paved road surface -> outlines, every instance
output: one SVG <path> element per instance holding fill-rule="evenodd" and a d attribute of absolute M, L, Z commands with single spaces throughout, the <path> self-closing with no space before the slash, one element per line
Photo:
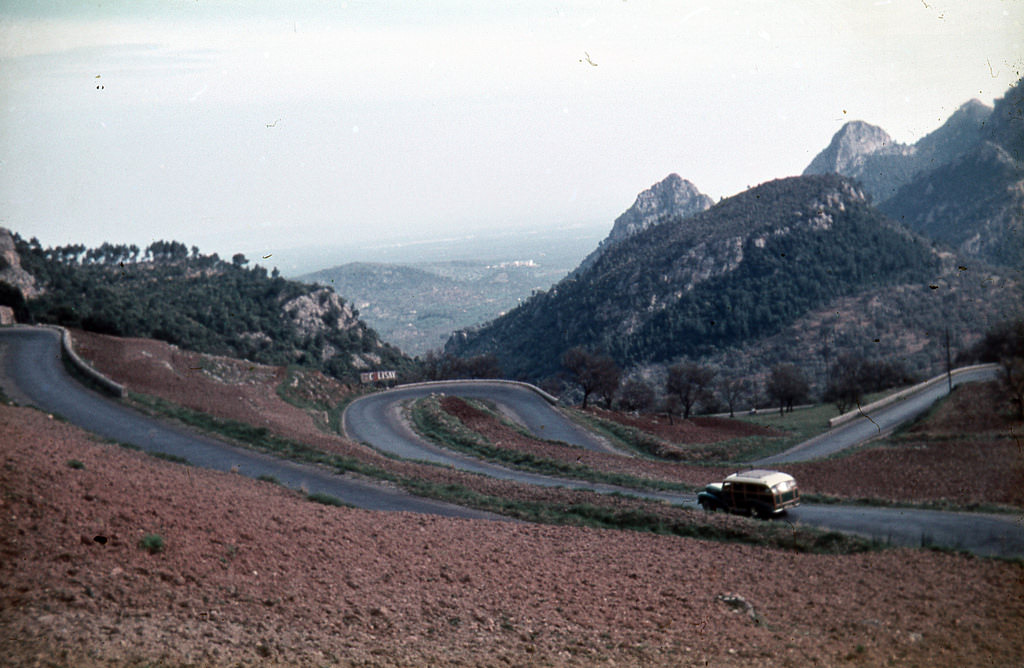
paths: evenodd
<path fill-rule="evenodd" d="M 410 495 L 404 492 L 333 474 L 320 468 L 291 462 L 236 447 L 145 416 L 112 399 L 86 389 L 67 374 L 61 358 L 57 331 L 29 328 L 0 328 L 0 382 L 6 394 L 20 403 L 31 405 L 60 416 L 89 431 L 114 441 L 135 445 L 149 452 L 160 452 L 183 457 L 194 465 L 224 471 L 237 467 L 239 473 L 254 478 L 268 474 L 290 488 L 331 495 L 353 505 L 374 510 L 408 511 L 448 516 L 498 519 L 495 515 Z"/>
<path fill-rule="evenodd" d="M 317 468 L 286 461 L 241 449 L 142 415 L 113 400 L 83 388 L 68 376 L 61 361 L 57 334 L 49 330 L 12 328 L 0 329 L 0 385 L 11 398 L 60 415 L 83 428 L 115 441 L 134 444 L 148 451 L 183 456 L 196 465 L 225 471 L 237 466 L 240 473 L 249 476 L 272 475 L 289 487 L 330 494 L 359 507 L 381 510 L 401 510 L 450 516 L 496 519 L 493 515 L 413 496 L 365 482 L 346 479 Z M 792 511 L 786 519 L 867 536 L 895 544 L 915 546 L 927 543 L 970 550 L 985 555 L 1024 556 L 1024 529 L 1018 517 L 901 509 L 806 505 Z M 593 489 L 603 492 L 629 491 L 613 487 L 519 472 L 429 447 L 395 420 L 398 404 L 412 396 L 404 388 L 355 401 L 346 413 L 346 428 L 353 437 L 402 456 L 438 462 L 536 484 Z M 532 392 L 504 384 L 501 391 L 482 383 L 445 385 L 444 391 L 470 397 L 488 397 L 541 437 L 558 439 L 578 447 L 605 449 L 609 446 L 591 437 L 561 416 Z M 683 505 L 696 505 L 693 495 L 628 492 Z M 412 389 L 413 394 L 439 391 L 439 387 Z"/>
<path fill-rule="evenodd" d="M 531 414 L 529 420 L 520 420 L 537 436 L 549 438 L 556 432 L 566 442 L 582 447 L 598 448 L 577 427 L 565 432 L 560 424 L 565 419 L 534 393 L 521 387 L 473 381 L 433 385 L 407 386 L 361 398 L 350 405 L 343 420 L 348 436 L 382 450 L 405 458 L 429 461 L 519 482 L 625 493 L 695 507 L 696 499 L 690 494 L 651 493 L 521 472 L 439 448 L 422 440 L 398 418 L 402 404 L 417 398 L 440 392 L 471 398 L 487 398 L 509 413 Z M 1024 556 L 1024 526 L 1019 515 L 963 513 L 896 508 L 804 504 L 776 521 L 791 521 L 873 538 L 884 543 L 914 547 L 930 544 L 971 551 L 981 555 Z M 913 409 L 903 412 L 910 417 L 925 409 L 912 402 Z M 852 429 L 844 430 L 847 435 L 862 433 Z"/>
<path fill-rule="evenodd" d="M 887 435 L 899 426 L 926 412 L 938 400 L 949 393 L 947 382 L 939 382 L 905 400 L 868 414 L 802 443 L 784 452 L 751 463 L 757 465 L 770 465 L 824 458 L 835 453 L 866 441 Z M 953 375 L 953 385 L 992 379 L 998 376 L 995 368 L 978 368 Z"/>

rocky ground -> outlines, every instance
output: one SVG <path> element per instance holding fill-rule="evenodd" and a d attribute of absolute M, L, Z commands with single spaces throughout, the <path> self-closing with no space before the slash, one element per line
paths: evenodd
<path fill-rule="evenodd" d="M 639 665 L 917 665 L 1012 664 L 1023 655 L 1024 565 L 904 548 L 851 555 L 820 555 L 627 531 L 448 519 L 323 506 L 270 483 L 174 464 L 103 442 L 32 409 L 0 405 L 0 651 L 10 665 Z M 133 390 L 156 394 L 367 459 L 376 455 L 316 427 L 323 415 L 284 403 L 275 388 L 289 377 L 281 370 L 198 356 L 151 342 L 78 336 L 80 350 Z M 913 480 L 925 481 L 960 458 L 941 436 L 970 426 L 979 438 L 959 451 L 981 451 L 970 469 L 979 474 L 986 456 L 1008 444 L 1011 451 L 994 458 L 1003 472 L 1020 470 L 1020 454 L 1003 424 L 963 424 L 966 405 L 951 405 L 887 448 L 906 456 L 877 462 L 864 450 L 856 467 L 835 463 L 806 464 L 798 479 L 826 494 L 876 494 L 866 480 L 891 468 L 911 466 Z M 347 391 L 324 378 L 293 381 L 313 404 Z M 1020 496 L 1003 489 L 983 501 L 1020 504 Z M 151 553 L 139 545 L 148 536 L 160 536 L 163 549 Z M 949 493 L 923 485 L 929 498 Z M 496 485 L 490 491 L 515 493 L 512 487 Z"/>

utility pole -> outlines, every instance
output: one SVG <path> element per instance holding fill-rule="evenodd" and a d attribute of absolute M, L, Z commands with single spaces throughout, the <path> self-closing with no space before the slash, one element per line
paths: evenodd
<path fill-rule="evenodd" d="M 947 374 L 948 388 L 949 392 L 952 392 L 951 363 L 950 340 L 950 334 L 948 324 L 945 329 L 945 337 L 946 359 Z"/>

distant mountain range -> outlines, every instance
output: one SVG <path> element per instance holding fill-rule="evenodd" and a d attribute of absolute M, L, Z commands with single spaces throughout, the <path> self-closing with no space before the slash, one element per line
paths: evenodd
<path fill-rule="evenodd" d="M 688 216 L 710 208 L 714 200 L 674 173 L 637 195 L 635 203 L 616 219 L 608 236 L 580 262 L 588 248 L 594 248 L 592 239 L 586 247 L 579 242 L 590 236 L 554 230 L 539 238 L 516 239 L 513 235 L 505 234 L 487 249 L 491 259 L 422 261 L 410 264 L 363 262 L 348 263 L 302 275 L 299 280 L 328 285 L 351 300 L 365 319 L 382 337 L 412 356 L 442 349 L 452 332 L 494 319 L 515 307 L 534 292 L 545 290 L 571 272 L 589 266 L 608 248 L 658 223 L 667 216 Z"/>
<path fill-rule="evenodd" d="M 609 237 L 564 280 L 493 321 L 453 334 L 445 350 L 460 356 L 495 354 L 509 376 L 539 380 L 559 373 L 561 356 L 569 347 L 582 346 L 610 354 L 624 367 L 663 365 L 682 358 L 699 359 L 749 374 L 780 360 L 799 364 L 813 376 L 823 376 L 828 355 L 843 350 L 899 358 L 919 374 L 932 371 L 942 356 L 935 334 L 949 327 L 958 344 L 967 345 L 998 320 L 1022 313 L 1021 271 L 1024 267 L 1021 196 L 1022 86 L 1018 83 L 992 109 L 974 100 L 965 104 L 939 129 L 910 146 L 895 143 L 884 130 L 859 121 L 846 124 L 800 176 L 766 183 L 714 205 L 691 184 L 674 174 L 639 195 L 635 204 L 616 220 Z"/>
<path fill-rule="evenodd" d="M 974 100 L 964 104 L 944 125 L 912 145 L 896 144 L 883 129 L 858 121 L 845 124 L 801 175 L 768 182 L 716 203 L 676 173 L 644 190 L 616 220 L 604 241 L 570 230 L 547 230 L 527 241 L 509 232 L 497 240 L 474 240 L 490 257 L 444 259 L 412 266 L 355 263 L 302 276 L 331 290 L 289 281 L 236 257 L 229 263 L 174 242 L 156 242 L 146 250 L 122 246 L 42 248 L 37 241 L 0 233 L 0 302 L 29 317 L 128 336 L 152 336 L 193 348 L 270 362 L 309 364 L 339 376 L 379 365 L 411 370 L 415 363 L 384 339 L 415 355 L 439 348 L 458 356 L 495 355 L 507 376 L 539 381 L 559 374 L 563 352 L 578 345 L 611 355 L 620 365 L 656 376 L 665 365 L 684 358 L 716 365 L 731 375 L 755 376 L 779 362 L 795 363 L 819 383 L 835 355 L 842 351 L 900 361 L 919 376 L 934 371 L 945 356 L 943 337 L 948 330 L 952 346 L 966 348 L 999 320 L 1021 316 L 1024 305 L 1024 86 L 1019 82 L 990 108 Z"/>
<path fill-rule="evenodd" d="M 838 173 L 858 180 L 872 196 L 880 210 L 911 228 L 955 248 L 961 256 L 1015 268 L 1024 268 L 1024 84 L 1018 82 L 991 109 L 974 99 L 961 107 L 944 125 L 911 146 L 894 143 L 882 129 L 859 121 L 847 123 L 833 138 L 829 146 L 815 157 L 803 174 Z"/>

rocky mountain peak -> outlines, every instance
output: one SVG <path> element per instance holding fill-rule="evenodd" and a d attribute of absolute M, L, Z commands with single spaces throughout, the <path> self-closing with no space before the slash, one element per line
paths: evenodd
<path fill-rule="evenodd" d="M 992 107 L 987 106 L 979 100 L 975 98 L 963 104 L 950 118 L 950 120 L 957 119 L 962 119 L 972 123 L 979 124 L 983 122 L 988 118 L 992 111 Z"/>
<path fill-rule="evenodd" d="M 899 153 L 906 149 L 902 145 L 894 143 L 891 137 L 881 128 L 862 121 L 852 121 L 845 124 L 833 137 L 828 147 L 818 154 L 805 170 L 804 175 L 835 173 L 849 175 L 855 172 L 868 156 L 883 153 Z"/>
<path fill-rule="evenodd" d="M 609 234 L 590 255 L 586 257 L 575 271 L 577 273 L 593 265 L 602 254 L 612 246 L 658 224 L 668 216 L 687 218 L 710 208 L 714 203 L 710 197 L 704 194 L 690 181 L 682 178 L 677 173 L 671 173 L 664 179 L 638 194 L 633 205 L 617 217 Z"/>
<path fill-rule="evenodd" d="M 656 224 L 666 216 L 688 217 L 710 208 L 714 202 L 710 197 L 700 192 L 692 182 L 681 178 L 678 174 L 672 173 L 637 196 L 635 203 L 615 220 L 607 241 L 616 242 L 634 235 Z"/>

